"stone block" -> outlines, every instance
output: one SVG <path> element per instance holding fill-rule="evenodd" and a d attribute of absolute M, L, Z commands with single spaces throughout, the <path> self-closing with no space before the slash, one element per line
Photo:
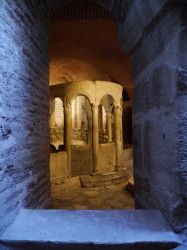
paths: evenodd
<path fill-rule="evenodd" d="M 67 179 L 62 178 L 52 179 L 52 193 L 55 194 L 55 195 L 60 193 L 61 192 L 69 192 L 76 189 L 81 188 L 81 184 L 80 179 L 79 177 L 73 177 L 69 178 L 65 178 Z"/>
<path fill-rule="evenodd" d="M 136 82 L 136 86 L 134 90 L 134 97 L 133 108 L 135 113 L 140 112 L 144 112 L 149 110 L 154 107 L 159 108 L 163 106 L 167 107 L 173 103 L 177 93 L 178 72 L 177 68 L 174 68 L 170 66 L 163 64 L 157 67 L 153 68 L 150 75 L 145 75 L 141 80 Z"/>
<path fill-rule="evenodd" d="M 141 171 L 143 163 L 142 161 L 143 159 L 142 154 L 143 156 L 142 141 L 142 125 L 138 123 L 137 124 L 135 120 L 133 126 L 133 144 L 134 152 L 133 150 L 134 156 L 134 168 L 136 169 L 140 169 Z"/>
<path fill-rule="evenodd" d="M 93 177 L 89 175 L 84 175 L 86 176 L 80 176 L 80 179 L 82 187 L 94 187 L 95 186 L 94 183 Z"/>
<path fill-rule="evenodd" d="M 129 147 L 131 148 L 127 148 L 123 150 L 123 161 L 127 161 L 132 159 L 133 157 L 133 147 Z"/>
<path fill-rule="evenodd" d="M 135 196 L 136 194 L 143 197 L 142 202 L 144 202 L 146 196 L 150 189 L 150 180 L 144 176 L 143 176 L 139 174 L 135 171 L 134 174 L 134 180 Z"/>
<path fill-rule="evenodd" d="M 145 72 L 145 78 L 153 68 L 157 67 L 163 64 L 167 64 L 174 67 L 178 67 L 180 60 L 180 53 L 181 55 L 180 47 L 179 40 L 181 32 L 181 26 L 179 20 L 179 14 L 177 8 L 175 11 L 168 13 L 164 19 L 151 31 L 149 33 L 142 42 L 136 49 L 132 56 L 133 80 L 134 85 L 137 85 L 135 81 L 140 76 Z M 179 51 L 178 53 L 169 53 L 172 51 Z M 154 40 L 155 46 L 151 46 Z"/>
<path fill-rule="evenodd" d="M 107 144 L 99 144 L 99 162 L 101 171 L 106 172 L 108 167 L 112 169 L 116 164 L 116 145 L 113 143 L 109 143 L 111 144 L 105 143 Z"/>
<path fill-rule="evenodd" d="M 164 172 L 176 174 L 178 172 L 178 168 L 176 164 L 178 157 L 178 151 L 177 147 L 178 139 L 178 118 L 174 113 L 173 115 L 165 113 L 155 114 L 148 120 L 143 123 L 143 145 L 144 149 L 143 154 L 143 158 L 144 162 L 143 169 L 145 171 L 153 176 L 155 171 L 159 171 Z"/>
<path fill-rule="evenodd" d="M 64 178 L 69 176 L 69 173 L 67 167 L 67 154 L 64 150 L 64 152 L 52 153 L 50 155 L 50 177 L 51 179 L 60 177 Z"/>
<path fill-rule="evenodd" d="M 26 248 L 33 249 L 31 248 L 39 249 L 51 247 L 52 248 L 85 250 L 88 249 L 92 250 L 105 249 L 110 250 L 114 249 L 117 250 L 128 249 L 126 250 L 150 249 L 154 250 L 161 249 L 172 249 L 181 244 L 180 236 L 175 233 L 167 222 L 162 214 L 159 210 L 136 210 L 132 209 L 110 210 L 83 210 L 74 211 L 70 210 L 34 210 L 21 210 L 18 216 L 14 222 L 1 236 L 1 241 L 3 245 L 10 242 L 13 247 L 18 248 L 20 245 L 22 249 Z M 116 201 L 116 206 L 122 205 L 121 203 Z"/>
<path fill-rule="evenodd" d="M 122 14 L 124 12 L 122 16 L 124 17 L 119 19 L 117 23 L 120 31 L 118 39 L 120 44 L 127 53 L 129 53 L 133 50 L 135 46 L 142 37 L 144 33 L 144 29 L 148 27 L 152 22 L 153 19 L 157 16 L 164 5 L 167 1 L 166 0 L 162 1 L 161 0 L 154 2 L 156 1 L 150 1 L 148 2 L 144 0 L 140 1 L 136 0 L 136 1 L 126 1 L 124 2 L 124 6 L 121 6 L 121 10 Z M 131 7 L 129 10 L 129 4 L 131 2 Z M 127 6 L 126 7 L 126 2 L 127 2 Z"/>

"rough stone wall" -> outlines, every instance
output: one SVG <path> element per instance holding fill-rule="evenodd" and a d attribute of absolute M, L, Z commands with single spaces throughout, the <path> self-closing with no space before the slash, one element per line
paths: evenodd
<path fill-rule="evenodd" d="M 124 49 L 131 54 L 133 75 L 134 93 L 134 101 L 133 105 L 134 121 L 133 127 L 134 139 L 134 167 L 136 208 L 151 208 L 160 209 L 164 214 L 175 230 L 179 231 L 186 227 L 185 222 L 186 215 L 185 206 L 186 208 L 187 166 L 187 153 L 186 149 L 187 141 L 187 112 L 186 60 L 187 56 L 185 47 L 186 41 L 186 19 L 184 14 L 186 10 L 185 1 L 143 1 L 135 0 L 119 30 L 119 40 Z"/>
<path fill-rule="evenodd" d="M 136 206 L 140 208 L 154 208 L 161 209 L 167 218 L 176 230 L 184 228 L 184 222 L 186 195 L 186 178 L 187 154 L 186 150 L 187 140 L 186 64 L 185 44 L 186 36 L 184 28 L 186 24 L 184 0 L 173 1 L 169 0 L 128 0 L 124 1 L 112 0 L 95 0 L 113 12 L 117 22 L 120 45 L 132 56 L 133 70 L 133 83 L 135 88 L 134 115 L 134 143 Z M 48 95 L 48 47 L 48 12 L 53 6 L 52 12 L 65 1 L 51 0 L 42 1 L 30 0 L 0 0 L 0 135 L 0 230 L 4 229 L 16 215 L 20 207 L 46 207 L 50 200 L 49 181 L 49 142 L 48 119 L 49 106 Z"/>
<path fill-rule="evenodd" d="M 49 109 L 48 105 L 49 101 L 48 84 L 48 34 L 49 24 L 46 18 L 45 10 L 43 10 L 38 1 L 22 0 L 24 1 L 0 0 L 0 232 L 13 220 L 20 208 L 24 207 L 29 208 L 43 208 L 49 205 L 50 201 L 50 193 L 49 170 L 48 166 L 49 162 L 49 140 L 48 119 Z"/>

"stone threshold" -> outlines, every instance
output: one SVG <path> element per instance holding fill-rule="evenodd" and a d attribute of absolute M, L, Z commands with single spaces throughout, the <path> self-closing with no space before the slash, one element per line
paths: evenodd
<path fill-rule="evenodd" d="M 0 249 L 54 249 L 62 247 L 65 249 L 131 249 L 171 249 L 176 247 L 182 243 L 178 234 L 174 233 L 172 229 L 160 211 L 156 210 L 42 210 L 22 209 L 11 226 L 7 228 L 0 237 Z"/>

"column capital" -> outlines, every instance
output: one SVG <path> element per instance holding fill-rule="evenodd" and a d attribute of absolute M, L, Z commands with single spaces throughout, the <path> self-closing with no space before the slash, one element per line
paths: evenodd
<path fill-rule="evenodd" d="M 106 116 L 109 116 L 109 118 L 112 114 L 110 110 L 106 110 Z"/>
<path fill-rule="evenodd" d="M 98 109 L 99 105 L 94 103 L 91 104 L 92 111 L 98 111 Z"/>
<path fill-rule="evenodd" d="M 64 112 L 67 113 L 71 111 L 71 104 L 67 104 L 64 108 Z"/>
<path fill-rule="evenodd" d="M 114 114 L 118 114 L 120 110 L 120 106 L 118 105 L 117 104 L 114 108 Z"/>
<path fill-rule="evenodd" d="M 122 115 L 123 108 L 121 107 L 123 106 L 117 105 L 114 107 L 114 114 L 117 114 Z"/>

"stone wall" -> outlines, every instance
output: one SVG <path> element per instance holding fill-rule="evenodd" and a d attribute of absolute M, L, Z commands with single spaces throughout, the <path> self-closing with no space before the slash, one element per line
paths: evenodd
<path fill-rule="evenodd" d="M 56 153 L 51 153 L 50 156 L 50 180 L 53 181 L 53 179 L 64 179 L 68 177 L 69 175 L 67 167 L 67 153 L 65 151 L 61 151 Z"/>
<path fill-rule="evenodd" d="M 116 147 L 115 143 L 106 143 L 102 144 L 99 144 L 99 161 L 100 169 L 102 173 L 108 173 L 115 172 L 116 160 Z"/>
<path fill-rule="evenodd" d="M 45 16 L 45 12 L 37 1 L 26 1 L 0 0 L 0 185 L 0 233 L 9 224 L 16 215 L 19 209 L 24 207 L 29 208 L 42 208 L 47 207 L 50 203 L 50 193 L 49 170 L 48 166 L 49 162 L 49 140 L 48 117 L 49 110 L 48 75 L 48 32 L 49 24 Z"/>
<path fill-rule="evenodd" d="M 186 25 L 184 0 L 173 1 L 167 0 L 146 0 L 106 1 L 95 0 L 113 12 L 117 24 L 119 41 L 124 50 L 131 55 L 132 60 L 134 92 L 134 138 L 135 196 L 137 208 L 153 208 L 160 209 L 176 230 L 181 231 L 184 227 L 184 222 L 186 199 L 186 178 L 187 154 L 186 149 L 187 141 L 186 60 L 185 44 L 186 40 L 185 25 Z M 45 207 L 50 203 L 49 176 L 49 135 L 48 116 L 49 110 L 48 87 L 48 40 L 49 30 L 48 13 L 58 9 L 65 1 L 51 0 L 42 1 L 26 0 L 21 1 L 11 0 L 0 0 L 0 121 L 0 209 L 0 227 L 1 231 L 9 224 L 16 215 L 19 209 L 23 207 Z"/>
<path fill-rule="evenodd" d="M 187 163 L 187 152 L 185 146 L 187 143 L 187 123 L 186 72 L 186 50 L 184 45 L 186 40 L 185 26 L 186 24 L 185 14 L 186 6 L 180 1 L 139 1 L 137 0 L 132 3 L 130 10 L 122 20 L 119 26 L 119 40 L 124 49 L 131 54 L 133 75 L 134 93 L 134 101 L 133 105 L 134 121 L 133 127 L 134 139 L 134 167 L 136 208 L 151 208 L 160 209 L 164 214 L 175 230 L 180 231 L 185 227 L 186 187 L 187 181 L 186 171 Z"/>

